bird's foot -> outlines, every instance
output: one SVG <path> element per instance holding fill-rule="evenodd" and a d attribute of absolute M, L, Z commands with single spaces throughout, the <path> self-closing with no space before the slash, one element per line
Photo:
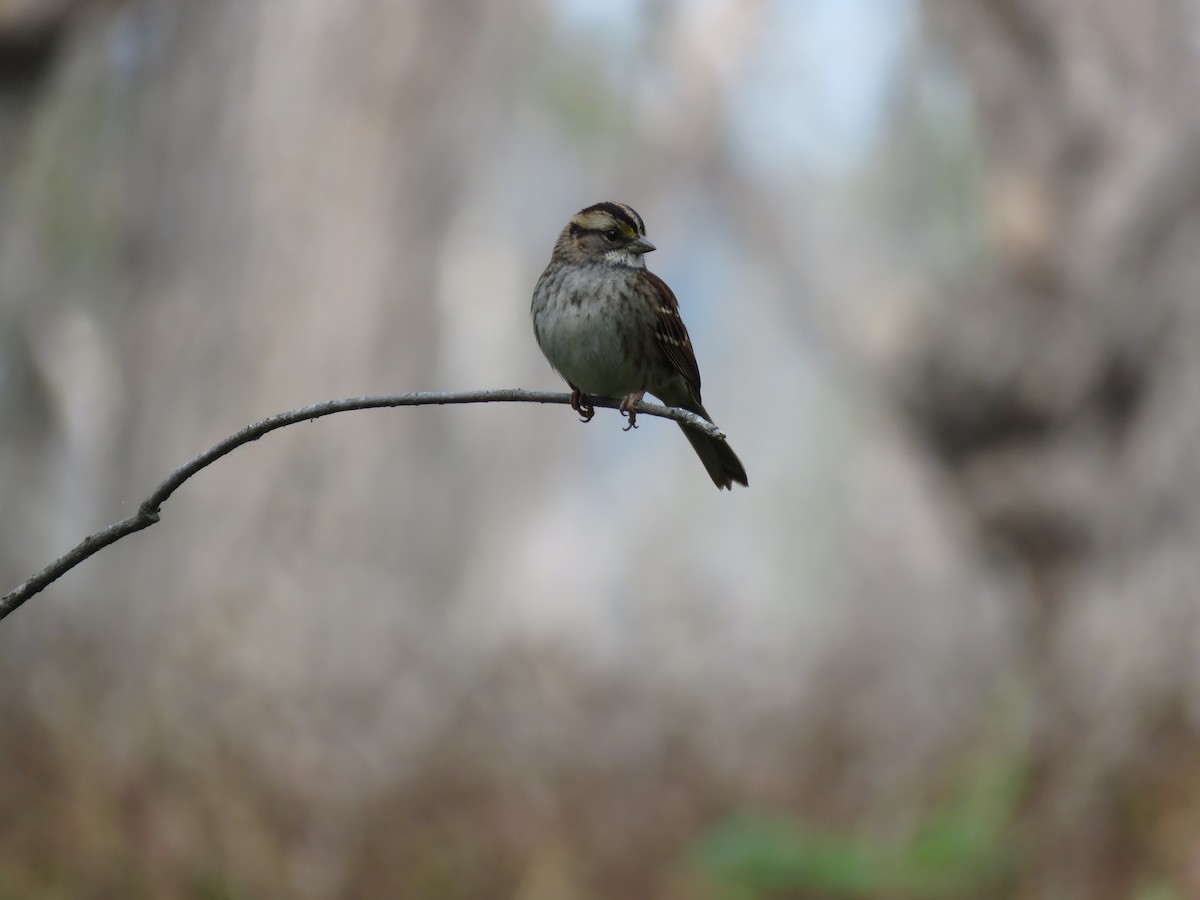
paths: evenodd
<path fill-rule="evenodd" d="M 623 398 L 618 407 L 620 414 L 628 417 L 628 422 L 623 430 L 626 431 L 638 427 L 636 423 L 636 411 L 634 407 L 643 400 L 646 391 L 640 390 L 629 394 Z"/>
<path fill-rule="evenodd" d="M 590 422 L 595 414 L 594 407 L 584 394 L 577 388 L 572 387 L 570 402 L 571 408 L 580 415 L 580 421 L 584 423 Z"/>

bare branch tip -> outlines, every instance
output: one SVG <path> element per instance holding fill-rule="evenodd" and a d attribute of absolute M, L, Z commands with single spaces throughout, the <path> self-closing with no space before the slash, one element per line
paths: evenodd
<path fill-rule="evenodd" d="M 271 431 L 307 420 L 312 421 L 333 413 L 364 409 L 431 404 L 502 402 L 561 403 L 575 406 L 580 399 L 577 395 L 523 390 L 502 389 L 479 391 L 398 394 L 328 401 L 299 408 L 261 420 L 226 438 L 194 457 L 166 478 L 138 507 L 136 514 L 86 537 L 72 550 L 36 574 L 11 593 L 0 599 L 0 620 L 65 573 L 111 543 L 160 521 L 161 506 L 182 484 L 217 460 L 244 444 L 258 440 Z M 703 417 L 685 409 L 660 406 L 642 401 L 633 408 L 638 412 L 670 419 L 721 440 L 726 436 Z M 616 398 L 587 398 L 586 405 L 576 409 L 590 419 L 596 406 L 619 409 L 623 401 Z"/>

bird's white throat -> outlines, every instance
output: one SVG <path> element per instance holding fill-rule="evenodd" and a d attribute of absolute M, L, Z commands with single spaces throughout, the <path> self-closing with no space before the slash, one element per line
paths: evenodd
<path fill-rule="evenodd" d="M 617 248 L 604 253 L 604 259 L 608 262 L 625 266 L 642 269 L 646 266 L 644 254 L 633 252 L 625 248 Z"/>

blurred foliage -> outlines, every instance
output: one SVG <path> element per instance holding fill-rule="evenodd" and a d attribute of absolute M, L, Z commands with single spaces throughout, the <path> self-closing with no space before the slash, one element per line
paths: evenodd
<path fill-rule="evenodd" d="M 1157 883 L 1143 888 L 1136 893 L 1133 900 L 1183 900 L 1185 895 L 1181 892 L 1168 885 Z"/>
<path fill-rule="evenodd" d="M 764 900 L 786 896 L 857 897 L 898 896 L 923 900 L 957 897 L 1003 896 L 1016 874 L 1020 853 L 1016 816 L 1027 784 L 1025 758 L 1005 752 L 982 751 L 963 763 L 948 785 L 949 798 L 932 809 L 912 828 L 909 837 L 898 845 L 866 837 L 837 834 L 801 820 L 752 813 L 740 815 L 713 828 L 697 840 L 689 852 L 692 865 L 721 900 Z"/>

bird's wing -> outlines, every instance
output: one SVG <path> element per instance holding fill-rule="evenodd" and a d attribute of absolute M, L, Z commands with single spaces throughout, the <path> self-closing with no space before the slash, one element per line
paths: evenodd
<path fill-rule="evenodd" d="M 693 389 L 696 399 L 700 399 L 701 377 L 690 338 L 680 314 L 678 302 L 670 287 L 659 277 L 647 271 L 646 276 L 656 289 L 657 295 L 656 339 L 658 344 L 672 365 L 686 380 Z"/>

